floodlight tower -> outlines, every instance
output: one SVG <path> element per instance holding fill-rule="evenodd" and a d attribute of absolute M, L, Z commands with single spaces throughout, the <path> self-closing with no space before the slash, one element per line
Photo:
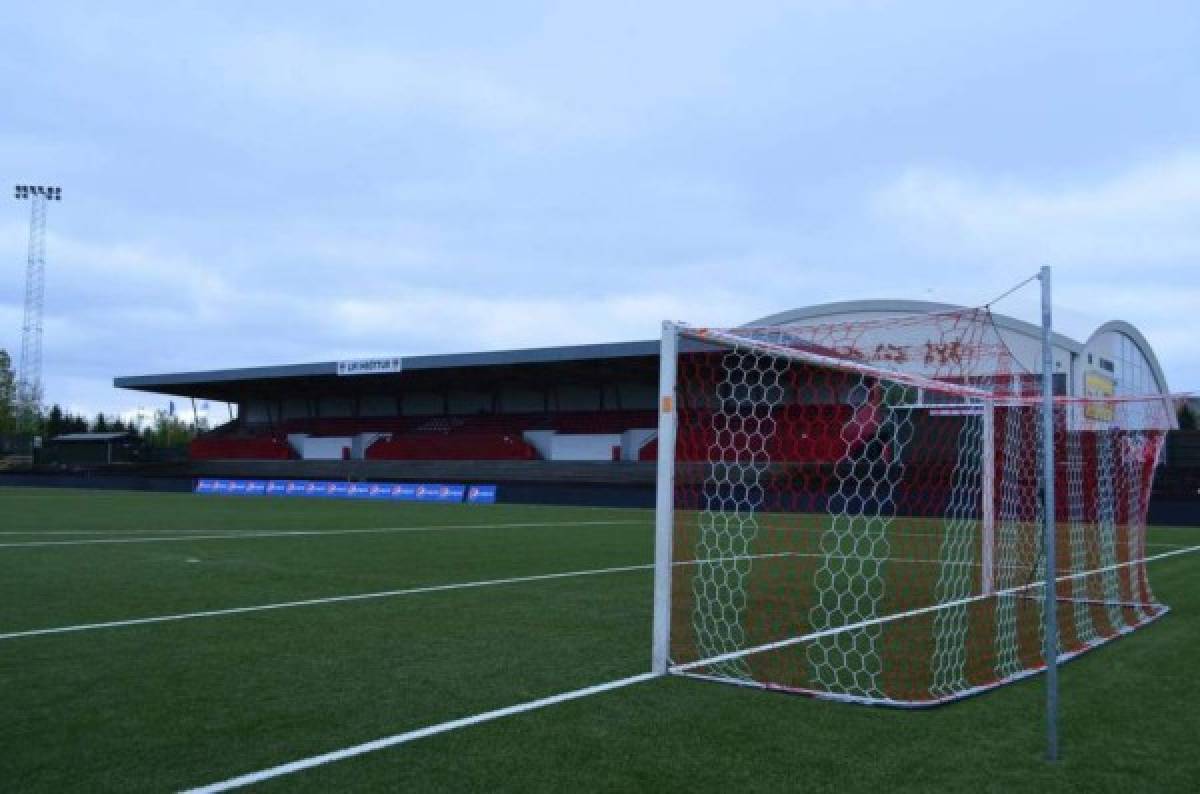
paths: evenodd
<path fill-rule="evenodd" d="M 15 199 L 31 201 L 31 209 L 21 347 L 17 387 L 18 415 L 21 428 L 32 432 L 40 415 L 42 394 L 42 349 L 45 278 L 45 232 L 48 201 L 61 201 L 62 189 L 56 186 L 15 185 Z"/>

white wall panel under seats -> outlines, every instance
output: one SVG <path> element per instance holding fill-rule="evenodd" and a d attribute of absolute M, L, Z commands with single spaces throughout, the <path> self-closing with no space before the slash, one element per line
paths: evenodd
<path fill-rule="evenodd" d="M 353 437 L 320 437 L 306 436 L 304 440 L 301 455 L 304 460 L 340 460 L 344 458 L 344 450 L 353 449 L 354 441 Z"/>
<path fill-rule="evenodd" d="M 523 436 L 524 440 L 534 448 L 542 459 L 548 460 L 552 460 L 552 443 L 557 431 L 551 430 L 538 430 L 536 431 L 524 431 Z"/>
<path fill-rule="evenodd" d="M 355 460 L 361 460 L 365 459 L 366 450 L 377 441 L 383 438 L 390 438 L 392 434 L 377 432 L 367 432 L 358 434 L 354 436 L 351 448 L 351 458 Z"/>
<path fill-rule="evenodd" d="M 620 434 L 556 434 L 551 439 L 551 459 L 558 461 L 611 461 L 613 457 L 613 448 L 620 446 L 622 438 Z"/>
<path fill-rule="evenodd" d="M 637 461 L 641 449 L 649 442 L 657 437 L 657 429 L 647 428 L 638 428 L 625 431 L 621 438 L 621 461 Z"/>

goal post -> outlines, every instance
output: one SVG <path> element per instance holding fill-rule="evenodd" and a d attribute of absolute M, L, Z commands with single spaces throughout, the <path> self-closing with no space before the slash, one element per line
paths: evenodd
<path fill-rule="evenodd" d="M 678 327 L 670 322 L 663 322 L 660 352 L 660 374 L 657 472 L 652 640 L 652 673 L 665 674 L 668 670 L 670 627 L 672 556 L 674 509 L 674 480 L 676 420 L 676 366 L 678 354 Z"/>
<path fill-rule="evenodd" d="M 995 548 L 995 419 L 994 402 L 986 401 L 982 404 L 981 423 L 981 455 L 982 459 L 980 489 L 981 531 L 981 593 L 990 594 L 995 592 L 994 552 Z"/>
<path fill-rule="evenodd" d="M 1162 398 L 1052 399 L 1047 423 L 1041 376 L 1024 370 L 1001 341 L 987 310 L 962 310 L 926 316 L 804 326 L 708 330 L 666 323 L 662 338 L 653 641 L 653 671 L 856 702 L 919 708 L 958 699 L 1043 671 L 1056 652 L 1063 661 L 1154 620 L 1167 611 L 1153 596 L 1143 563 L 1148 490 L 1167 426 Z M 1057 618 L 1056 643 L 1046 644 L 1047 611 Z M 1043 498 L 1055 489 L 1059 497 L 1048 512 Z"/>

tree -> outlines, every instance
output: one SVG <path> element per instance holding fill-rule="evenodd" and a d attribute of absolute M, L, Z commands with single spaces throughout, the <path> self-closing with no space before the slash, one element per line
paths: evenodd
<path fill-rule="evenodd" d="M 58 404 L 54 404 L 44 418 L 43 423 L 43 429 L 44 435 L 48 438 L 53 438 L 67 432 L 66 427 L 66 417 L 62 408 Z"/>
<path fill-rule="evenodd" d="M 159 410 L 156 415 L 154 426 L 145 429 L 142 436 L 148 445 L 158 448 L 185 447 L 195 435 L 193 428 L 179 419 Z"/>
<path fill-rule="evenodd" d="M 103 413 L 98 413 L 95 418 L 92 427 L 93 432 L 107 432 L 109 429 L 109 423 Z"/>
<path fill-rule="evenodd" d="M 0 435 L 13 433 L 16 429 L 17 410 L 16 405 L 16 383 L 10 356 L 5 349 L 0 348 Z"/>

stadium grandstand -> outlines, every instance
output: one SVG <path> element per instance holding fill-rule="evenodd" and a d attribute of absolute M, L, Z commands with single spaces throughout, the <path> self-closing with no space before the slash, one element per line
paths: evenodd
<path fill-rule="evenodd" d="M 346 477 L 403 481 L 437 477 L 488 482 L 628 486 L 641 490 L 643 503 L 653 489 L 657 427 L 658 340 L 484 352 L 414 356 L 118 377 L 116 387 L 230 405 L 231 421 L 193 440 L 190 451 L 193 476 Z M 1084 343 L 1059 334 L 1054 337 L 1055 392 L 1066 395 L 1091 396 L 1167 393 L 1168 387 L 1157 358 L 1143 335 L 1127 322 L 1103 323 Z M 963 307 L 920 301 L 872 300 L 826 304 L 776 313 L 747 325 L 820 325 L 960 311 Z M 1040 371 L 1040 328 L 1015 318 L 992 314 L 997 334 L 1026 373 Z M 905 349 L 950 356 L 954 351 L 937 350 L 934 340 L 904 339 Z M 808 437 L 808 450 L 816 456 L 837 446 L 829 439 Z M 780 420 L 803 424 L 807 407 L 798 407 Z M 869 359 L 873 351 L 854 352 Z"/>

